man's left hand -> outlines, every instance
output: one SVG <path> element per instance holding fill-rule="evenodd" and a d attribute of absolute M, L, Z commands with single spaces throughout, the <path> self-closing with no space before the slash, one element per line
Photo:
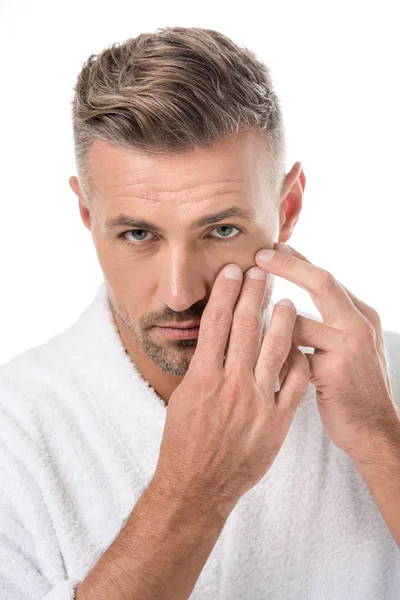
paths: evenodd
<path fill-rule="evenodd" d="M 297 315 L 292 341 L 294 345 L 315 348 L 314 354 L 305 353 L 310 365 L 310 380 L 316 389 L 317 405 L 323 425 L 334 444 L 354 458 L 362 458 L 379 448 L 379 441 L 400 440 L 400 413 L 393 400 L 386 352 L 379 315 L 375 310 L 360 300 L 335 279 L 330 272 L 314 265 L 301 254 L 288 245 L 291 254 L 283 252 L 280 243 L 274 245 L 275 255 L 266 262 L 259 261 L 256 254 L 256 265 L 273 274 L 282 277 L 307 290 L 323 319 L 323 323 Z"/>

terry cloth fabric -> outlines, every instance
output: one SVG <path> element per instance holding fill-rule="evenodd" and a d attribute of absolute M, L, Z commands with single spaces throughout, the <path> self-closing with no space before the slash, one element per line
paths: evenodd
<path fill-rule="evenodd" d="M 114 324 L 104 281 L 90 304 L 70 328 L 41 345 L 25 351 L 0 367 L 0 596 L 2 600 L 73 600 L 77 584 L 82 581 L 120 532 L 135 505 L 152 478 L 157 462 L 167 411 L 165 403 L 143 377 L 126 353 Z M 229 517 L 193 589 L 190 600 L 400 600 L 400 552 L 362 478 L 349 457 L 332 443 L 324 431 L 316 404 L 315 388 L 309 384 L 280 452 L 266 475 L 239 500 Z M 384 331 L 393 393 L 397 403 L 400 395 L 400 334 Z"/>

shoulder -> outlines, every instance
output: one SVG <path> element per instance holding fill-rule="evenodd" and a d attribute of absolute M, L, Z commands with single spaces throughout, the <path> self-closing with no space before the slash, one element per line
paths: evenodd
<path fill-rule="evenodd" d="M 0 418 L 2 425 L 1 437 L 11 430 L 16 434 L 17 430 L 22 431 L 32 440 L 40 437 L 40 424 L 43 419 L 54 413 L 55 406 L 59 403 L 65 389 L 63 382 L 65 378 L 65 372 L 69 372 L 68 363 L 68 357 L 64 357 L 57 351 L 53 344 L 46 343 L 20 353 L 6 363 L 0 365 Z"/>

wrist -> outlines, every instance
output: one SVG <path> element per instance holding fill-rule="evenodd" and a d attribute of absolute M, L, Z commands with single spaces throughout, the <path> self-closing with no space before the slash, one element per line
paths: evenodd
<path fill-rule="evenodd" d="M 393 465 L 398 465 L 400 460 L 400 419 L 397 413 L 379 429 L 381 430 L 369 434 L 361 444 L 350 452 L 348 454 L 356 464 L 363 466 L 371 466 L 375 465 L 378 467 L 383 464 L 388 465 L 393 462 Z"/>
<path fill-rule="evenodd" d="M 211 499 L 207 499 L 206 494 L 202 495 L 194 495 L 188 492 L 183 492 L 170 484 L 167 477 L 164 477 L 159 474 L 155 474 L 147 489 L 151 501 L 157 506 L 169 510 L 172 516 L 176 516 L 180 521 L 185 520 L 190 521 L 194 527 L 197 523 L 201 528 L 208 527 L 221 529 L 228 517 L 235 504 L 230 506 L 214 503 Z"/>

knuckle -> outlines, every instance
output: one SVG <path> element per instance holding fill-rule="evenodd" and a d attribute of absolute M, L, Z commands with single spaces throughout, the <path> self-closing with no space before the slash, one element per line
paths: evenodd
<path fill-rule="evenodd" d="M 218 385 L 213 369 L 208 368 L 204 368 L 200 363 L 198 368 L 194 370 L 194 376 L 193 385 L 196 390 L 201 391 L 213 389 L 215 385 Z"/>
<path fill-rule="evenodd" d="M 336 285 L 337 284 L 337 280 L 336 279 L 332 273 L 326 270 L 322 270 L 322 273 L 319 287 L 320 291 L 329 293 Z"/>
<path fill-rule="evenodd" d="M 273 333 L 268 338 L 268 348 L 271 354 L 276 356 L 280 358 L 286 353 L 288 349 L 289 342 L 283 335 L 278 333 Z"/>
<path fill-rule="evenodd" d="M 237 280 L 230 279 L 226 279 L 222 291 L 223 296 L 231 297 L 232 298 L 236 300 L 238 293 Z"/>
<path fill-rule="evenodd" d="M 373 326 L 377 327 L 381 326 L 381 319 L 379 314 L 376 310 L 371 307 L 369 307 L 368 317 L 369 321 Z"/>
<path fill-rule="evenodd" d="M 239 314 L 235 315 L 235 326 L 238 327 L 244 331 L 252 333 L 259 330 L 261 323 L 261 317 L 249 312 L 239 313 Z"/>
<path fill-rule="evenodd" d="M 210 386 L 215 378 L 215 374 L 214 370 L 207 365 L 206 367 L 204 354 L 197 352 L 196 359 L 191 361 L 187 373 L 189 379 L 193 384 L 194 388 L 200 392 L 205 389 L 209 389 Z"/>
<path fill-rule="evenodd" d="M 375 329 L 371 322 L 366 318 L 362 315 L 360 322 L 360 326 L 357 331 L 357 333 L 353 332 L 349 333 L 345 338 L 345 347 L 349 349 L 353 354 L 358 354 L 364 352 L 368 348 L 371 343 L 375 343 L 376 335 Z"/>
<path fill-rule="evenodd" d="M 254 297 L 258 298 L 260 295 L 260 289 L 258 285 L 250 285 L 246 286 L 246 296 Z"/>
<path fill-rule="evenodd" d="M 229 309 L 223 306 L 214 306 L 209 312 L 208 320 L 212 326 L 222 327 L 224 328 L 230 326 L 232 318 L 231 313 Z"/>
<path fill-rule="evenodd" d="M 272 374 L 274 374 L 281 369 L 283 359 L 286 359 L 288 354 L 288 348 L 289 342 L 285 339 L 283 335 L 278 334 L 274 334 L 267 337 L 267 346 L 268 352 L 266 357 L 264 366 L 266 370 Z"/>
<path fill-rule="evenodd" d="M 381 321 L 380 314 L 374 308 L 370 307 L 371 313 L 371 314 L 375 320 L 379 322 Z"/>
<path fill-rule="evenodd" d="M 298 259 L 294 256 L 290 254 L 285 254 L 281 256 L 282 266 L 284 272 L 292 270 L 296 267 L 296 262 Z"/>

